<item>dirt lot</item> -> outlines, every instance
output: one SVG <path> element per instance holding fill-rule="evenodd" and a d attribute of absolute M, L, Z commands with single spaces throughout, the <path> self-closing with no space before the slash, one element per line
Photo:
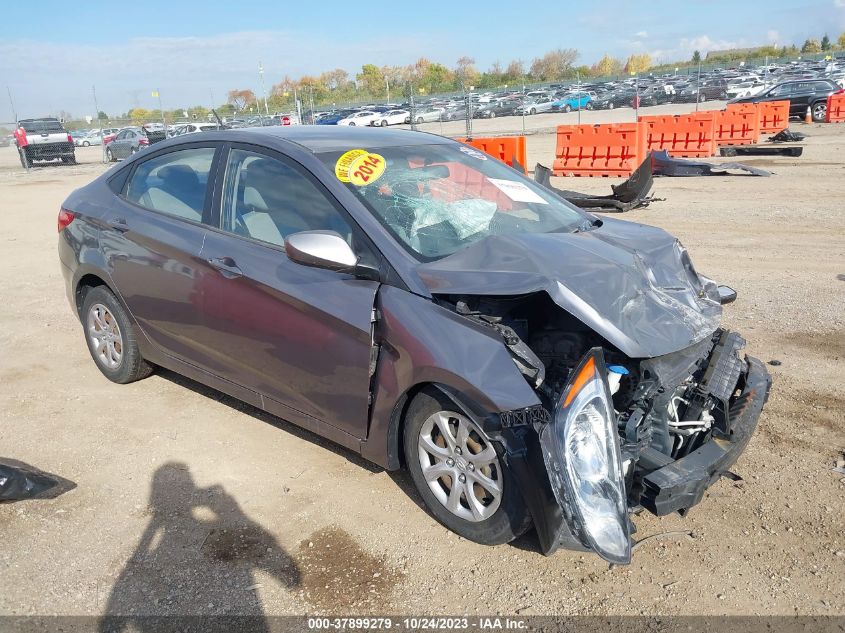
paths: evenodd
<path fill-rule="evenodd" d="M 687 529 L 693 536 L 653 538 L 637 547 L 631 566 L 611 568 L 595 556 L 561 551 L 548 559 L 537 553 L 533 533 L 510 545 L 484 548 L 449 533 L 424 512 L 407 476 L 386 473 L 317 437 L 166 371 L 131 386 L 115 386 L 100 375 L 88 355 L 79 325 L 67 304 L 56 256 L 56 214 L 65 196 L 101 171 L 99 147 L 79 153 L 90 164 L 21 170 L 13 148 L 0 150 L 0 267 L 0 455 L 29 462 L 73 480 L 78 487 L 58 498 L 0 506 L 0 614 L 196 613 L 567 614 L 845 614 L 845 478 L 829 470 L 845 447 L 845 315 L 845 126 L 793 126 L 810 135 L 803 158 L 748 160 L 777 172 L 772 178 L 726 177 L 656 180 L 655 194 L 667 200 L 629 214 L 626 219 L 659 225 L 680 236 L 700 271 L 739 290 L 739 299 L 726 309 L 725 321 L 745 335 L 750 353 L 783 364 L 769 367 L 776 381 L 757 433 L 735 469 L 744 482 L 719 481 L 687 518 L 640 516 L 636 538 Z M 552 163 L 554 135 L 541 133 L 529 137 L 529 162 Z M 565 187 L 609 193 L 610 179 L 569 179 Z M 484 121 L 485 132 L 514 124 Z"/>

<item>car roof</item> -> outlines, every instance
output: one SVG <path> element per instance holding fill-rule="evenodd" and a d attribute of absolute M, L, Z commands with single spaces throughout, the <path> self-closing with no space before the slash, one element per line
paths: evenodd
<path fill-rule="evenodd" d="M 370 148 L 441 144 L 449 144 L 455 142 L 450 139 L 431 133 L 397 129 L 372 128 L 360 126 L 281 126 L 246 128 L 207 132 L 206 140 L 214 140 L 262 144 L 270 147 L 294 143 L 313 153 L 319 153 L 360 148 Z M 155 147 L 173 146 L 195 141 L 185 136 L 179 136 L 162 142 Z"/>

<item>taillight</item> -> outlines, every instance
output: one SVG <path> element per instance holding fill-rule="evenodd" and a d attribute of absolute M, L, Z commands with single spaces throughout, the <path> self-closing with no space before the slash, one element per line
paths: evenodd
<path fill-rule="evenodd" d="M 58 227 L 58 232 L 60 232 L 64 229 L 71 224 L 71 222 L 76 218 L 74 213 L 63 208 L 61 208 L 58 217 L 57 225 Z"/>
<path fill-rule="evenodd" d="M 71 134 L 68 134 L 67 136 L 67 140 L 69 143 L 73 143 L 73 139 Z"/>
<path fill-rule="evenodd" d="M 149 140 L 146 138 L 143 138 L 139 139 L 139 145 L 149 145 Z"/>

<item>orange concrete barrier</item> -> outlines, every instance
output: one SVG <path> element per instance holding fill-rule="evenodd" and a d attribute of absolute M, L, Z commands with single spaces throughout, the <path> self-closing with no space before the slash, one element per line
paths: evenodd
<path fill-rule="evenodd" d="M 716 112 L 714 128 L 714 138 L 716 146 L 727 145 L 744 145 L 757 143 L 760 135 L 758 104 L 733 104 L 727 106 L 726 110 Z"/>
<path fill-rule="evenodd" d="M 760 134 L 775 134 L 788 127 L 790 101 L 775 101 L 773 102 L 761 102 L 757 104 L 759 116 L 759 128 Z"/>
<path fill-rule="evenodd" d="M 527 173 L 526 140 L 524 136 L 515 136 L 513 137 L 474 137 L 470 139 L 462 138 L 456 139 L 462 142 L 468 144 L 513 167 L 515 158 L 524 173 Z"/>
<path fill-rule="evenodd" d="M 553 165 L 553 173 L 557 176 L 628 177 L 646 157 L 646 135 L 643 130 L 644 125 L 639 123 L 623 123 L 596 125 L 587 124 L 557 126 L 556 156 Z"/>
<path fill-rule="evenodd" d="M 827 107 L 826 122 L 845 122 L 845 92 L 840 91 L 840 92 L 829 96 L 827 102 Z"/>
<path fill-rule="evenodd" d="M 643 132 L 646 136 L 646 151 L 654 151 L 667 150 L 670 156 L 677 157 L 707 157 L 715 155 L 714 129 L 715 115 L 713 111 L 703 111 L 686 115 L 650 116 L 641 116 L 637 119 L 644 125 Z"/>

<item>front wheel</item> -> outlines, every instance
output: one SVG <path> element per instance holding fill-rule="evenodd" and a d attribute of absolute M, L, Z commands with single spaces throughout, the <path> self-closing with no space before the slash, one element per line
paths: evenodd
<path fill-rule="evenodd" d="M 353 127 L 357 125 L 353 122 L 350 122 L 348 125 L 351 127 Z"/>
<path fill-rule="evenodd" d="M 706 99 L 706 95 L 702 94 L 701 93 L 698 97 L 698 101 L 701 103 L 705 101 Z"/>
<path fill-rule="evenodd" d="M 608 105 L 608 109 L 612 110 L 613 108 L 614 110 L 615 106 L 613 102 L 609 102 Z"/>
<path fill-rule="evenodd" d="M 419 393 L 410 404 L 405 421 L 404 444 L 406 463 L 412 479 L 430 511 L 439 522 L 462 537 L 482 544 L 493 545 L 507 543 L 524 533 L 531 526 L 530 516 L 518 490 L 515 478 L 504 464 L 500 448 L 492 443 L 467 415 L 443 394 L 433 390 Z"/>
<path fill-rule="evenodd" d="M 129 317 L 112 292 L 103 286 L 98 286 L 88 291 L 83 302 L 82 319 L 88 349 L 99 370 L 111 381 L 122 384 L 130 383 L 148 376 L 152 373 L 152 366 L 142 358 Z"/>
<path fill-rule="evenodd" d="M 416 122 L 418 124 L 422 124 L 424 121 L 422 117 L 417 117 Z"/>
<path fill-rule="evenodd" d="M 113 162 L 116 160 L 111 149 L 112 148 L 106 148 L 106 157 L 108 162 Z"/>
<path fill-rule="evenodd" d="M 566 104 L 564 108 L 564 112 L 568 113 L 572 111 L 572 109 L 571 105 L 567 104 Z"/>
<path fill-rule="evenodd" d="M 827 106 L 826 102 L 822 101 L 814 104 L 811 109 L 812 118 L 814 122 L 821 123 L 826 121 L 827 117 Z"/>
<path fill-rule="evenodd" d="M 380 126 L 383 127 L 387 126 L 388 124 L 386 120 L 382 120 L 380 123 Z"/>
<path fill-rule="evenodd" d="M 535 115 L 537 112 L 536 108 L 531 108 L 529 113 L 532 115 Z"/>
<path fill-rule="evenodd" d="M 90 146 L 90 142 L 86 140 L 87 141 L 83 141 L 82 144 L 83 147 L 88 147 Z"/>
<path fill-rule="evenodd" d="M 29 169 L 32 165 L 32 161 L 25 147 L 21 149 L 19 149 L 19 153 L 21 164 L 24 169 Z"/>
<path fill-rule="evenodd" d="M 585 109 L 590 110 L 592 110 L 594 106 L 593 106 L 592 102 L 588 102 L 585 106 Z"/>

